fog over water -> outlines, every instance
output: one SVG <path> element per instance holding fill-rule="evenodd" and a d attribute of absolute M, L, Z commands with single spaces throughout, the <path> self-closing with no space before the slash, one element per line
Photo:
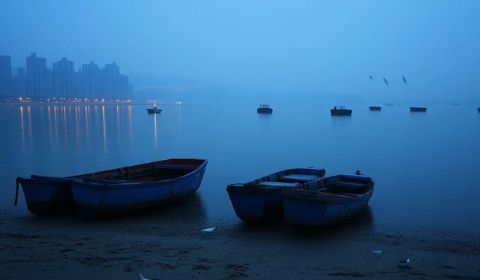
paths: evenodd
<path fill-rule="evenodd" d="M 13 67 L 24 67 L 26 58 L 32 51 L 47 59 L 48 65 L 65 56 L 75 62 L 75 69 L 92 60 L 101 65 L 116 61 L 122 73 L 128 74 L 137 91 L 135 102 L 129 105 L 94 104 L 1 103 L 0 110 L 2 129 L 0 136 L 0 209 L 11 209 L 15 177 L 33 174 L 64 176 L 174 157 L 196 157 L 210 160 L 199 194 L 207 220 L 223 219 L 235 224 L 239 222 L 232 210 L 225 188 L 228 183 L 247 181 L 284 168 L 315 166 L 326 168 L 327 174 L 352 173 L 359 168 L 376 181 L 375 193 L 370 203 L 374 226 L 407 226 L 480 232 L 478 173 L 480 162 L 480 114 L 476 111 L 480 103 L 480 0 L 401 0 L 385 1 L 363 0 L 328 1 L 300 0 L 295 1 L 275 0 L 134 1 L 120 0 L 52 1 L 0 0 L 0 55 L 11 55 Z M 331 118 L 329 110 L 332 105 L 345 105 L 354 110 L 350 118 Z M 159 99 L 160 115 L 147 115 L 142 97 Z M 268 116 L 256 115 L 256 105 L 271 104 L 275 112 Z M 411 114 L 408 106 L 428 106 L 427 113 Z M 395 105 L 383 107 L 381 112 L 368 112 L 368 105 L 383 105 L 387 102 Z M 26 211 L 23 199 L 17 211 Z M 167 95 L 160 89 L 171 89 Z"/>
<path fill-rule="evenodd" d="M 449 0 L 427 1 L 375 1 L 371 0 L 331 1 L 301 0 L 297 1 L 271 0 L 262 1 L 244 0 L 223 1 L 217 0 L 195 1 L 128 1 L 124 0 L 88 1 L 16 1 L 0 0 L 0 53 L 12 55 L 13 64 L 20 67 L 29 53 L 35 51 L 52 63 L 64 55 L 75 61 L 77 67 L 92 60 L 102 64 L 114 61 L 120 65 L 122 72 L 136 76 L 163 77 L 148 83 L 143 79 L 132 79 L 137 88 L 161 86 L 164 80 L 183 79 L 219 85 L 224 93 L 264 95 L 267 99 L 305 94 L 352 95 L 365 100 L 479 100 L 480 85 L 477 81 L 480 74 L 480 37 L 476 36 L 480 22 L 480 2 L 473 0 L 457 1 Z M 408 86 L 401 81 L 402 74 L 408 79 Z M 389 81 L 389 86 L 384 85 L 383 76 Z"/>

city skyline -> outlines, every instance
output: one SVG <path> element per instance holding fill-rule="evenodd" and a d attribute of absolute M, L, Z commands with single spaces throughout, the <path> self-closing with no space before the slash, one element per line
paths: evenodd
<path fill-rule="evenodd" d="M 120 67 L 114 62 L 105 64 L 102 68 L 93 61 L 91 61 L 87 64 L 82 64 L 78 67 L 75 67 L 75 62 L 66 57 L 62 57 L 48 66 L 46 57 L 37 56 L 37 52 L 32 52 L 25 60 L 25 66 L 17 66 L 12 64 L 12 59 L 10 55 L 0 55 L 0 96 L 5 97 L 27 97 L 36 99 L 47 98 L 99 98 L 103 99 L 130 98 L 133 94 L 133 86 L 130 82 L 128 76 L 120 73 Z"/>

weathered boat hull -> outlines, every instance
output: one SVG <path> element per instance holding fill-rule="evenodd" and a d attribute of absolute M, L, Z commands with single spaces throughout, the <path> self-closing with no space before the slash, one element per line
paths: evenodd
<path fill-rule="evenodd" d="M 327 198 L 313 198 L 306 196 L 305 197 L 294 194 L 285 193 L 283 199 L 283 207 L 285 220 L 289 223 L 304 226 L 309 226 L 320 227 L 333 225 L 349 219 L 360 213 L 364 209 L 368 206 L 368 202 L 372 195 L 372 193 L 352 200 L 344 201 L 338 201 L 334 202 Z"/>
<path fill-rule="evenodd" d="M 74 209 L 73 198 L 71 188 L 71 180 L 64 178 L 53 178 L 32 176 L 31 178 L 17 178 L 17 185 L 20 184 L 24 194 L 28 210 L 35 215 L 44 217 L 47 216 L 71 213 Z M 16 197 L 16 201 L 18 197 L 18 193 Z"/>
<path fill-rule="evenodd" d="M 80 180 L 72 180 L 72 186 L 73 198 L 79 215 L 85 217 L 91 217 L 117 214 L 162 206 L 182 199 L 195 192 L 200 187 L 206 168 L 207 160 L 202 165 L 184 176 L 175 179 L 154 181 L 150 182 L 135 182 L 115 183 L 98 181 Z"/>
<path fill-rule="evenodd" d="M 277 221 L 283 218 L 283 203 L 281 194 L 283 190 L 298 187 L 302 184 L 310 181 L 308 176 L 312 176 L 310 180 L 314 180 L 324 176 L 326 170 L 320 169 L 297 168 L 299 169 L 289 169 L 274 173 L 251 182 L 244 184 L 232 184 L 227 186 L 227 191 L 233 207 L 236 214 L 239 218 L 248 223 L 265 223 Z M 297 177 L 298 181 L 295 181 L 295 175 L 300 174 L 306 176 L 302 179 Z M 278 181 L 280 177 L 284 178 L 282 182 Z"/>
<path fill-rule="evenodd" d="M 232 205 L 237 216 L 245 222 L 250 223 L 264 223 L 264 222 L 280 220 L 283 216 L 283 209 L 281 193 L 281 189 L 277 190 L 269 189 L 244 189 L 231 187 L 227 189 Z"/>
<path fill-rule="evenodd" d="M 340 223 L 357 215 L 368 206 L 368 203 L 373 193 L 373 181 L 369 180 L 364 183 L 364 187 L 366 191 L 360 194 L 341 194 L 329 193 L 319 189 L 298 189 L 286 190 L 282 192 L 284 216 L 287 222 L 296 225 L 316 227 L 325 227 Z M 345 185 L 356 185 L 360 185 L 360 181 L 355 184 L 346 183 Z"/>
<path fill-rule="evenodd" d="M 168 200 L 180 199 L 196 190 L 200 185 L 208 161 L 197 159 L 169 159 L 91 173 L 68 177 L 46 177 L 33 175 L 29 178 L 17 178 L 17 191 L 15 197 L 15 205 L 17 204 L 19 188 L 21 186 L 24 193 L 27 206 L 30 212 L 38 216 L 50 216 L 79 211 L 79 204 L 82 209 L 91 208 L 91 210 L 82 212 L 94 212 L 99 209 L 114 210 L 125 205 L 126 210 L 133 208 L 146 208 Z M 75 184 L 76 192 L 72 192 Z M 138 187 L 137 191 L 133 187 Z"/>

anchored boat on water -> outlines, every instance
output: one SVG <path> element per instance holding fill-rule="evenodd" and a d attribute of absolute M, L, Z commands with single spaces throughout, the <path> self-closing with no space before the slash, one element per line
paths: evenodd
<path fill-rule="evenodd" d="M 269 105 L 259 105 L 259 107 L 257 109 L 257 113 L 262 114 L 270 114 L 274 111 L 273 110 Z"/>
<path fill-rule="evenodd" d="M 410 112 L 426 112 L 427 110 L 427 108 L 425 107 L 410 107 Z"/>
<path fill-rule="evenodd" d="M 29 178 L 17 177 L 17 187 L 15 199 L 15 206 L 17 202 L 20 185 L 24 193 L 27 206 L 30 212 L 38 216 L 47 216 L 75 212 L 83 216 L 93 216 L 119 213 L 133 210 L 149 208 L 166 204 L 173 201 L 179 200 L 193 193 L 199 188 L 208 162 L 202 159 L 169 159 L 130 166 L 62 178 L 39 176 L 33 175 Z"/>
<path fill-rule="evenodd" d="M 152 108 L 148 108 L 146 109 L 148 114 L 157 114 L 161 113 L 162 110 L 155 105 L 154 104 Z"/>
<path fill-rule="evenodd" d="M 370 106 L 369 109 L 371 111 L 381 111 L 382 107 L 380 106 Z"/>
<path fill-rule="evenodd" d="M 350 109 L 348 109 L 343 106 L 333 106 L 335 107 L 330 110 L 331 114 L 331 116 L 351 116 L 352 112 L 352 110 Z"/>
<path fill-rule="evenodd" d="M 338 223 L 348 219 L 358 214 L 366 208 L 374 190 L 374 183 L 370 177 L 351 175 L 338 175 L 325 178 L 305 184 L 300 188 L 282 190 L 283 206 L 283 212 L 286 221 L 293 224 L 305 226 L 326 226 Z"/>
<path fill-rule="evenodd" d="M 244 221 L 252 223 L 265 222 L 280 219 L 283 215 L 282 198 L 281 193 L 283 190 L 297 188 L 307 183 L 312 182 L 321 178 L 325 175 L 325 169 L 301 168 L 288 169 L 274 173 L 247 183 L 231 184 L 227 186 L 227 191 L 236 214 L 240 218 Z"/>

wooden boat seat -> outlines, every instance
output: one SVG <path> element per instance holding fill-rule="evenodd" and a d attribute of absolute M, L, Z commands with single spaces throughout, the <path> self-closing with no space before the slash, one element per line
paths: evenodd
<path fill-rule="evenodd" d="M 258 183 L 259 186 L 270 187 L 299 187 L 300 185 L 299 183 L 295 182 L 288 182 L 270 181 L 266 181 Z"/>
<path fill-rule="evenodd" d="M 283 181 L 290 182 L 299 182 L 301 183 L 313 181 L 319 178 L 318 177 L 317 175 L 301 174 L 289 174 L 287 175 L 282 176 L 279 178 Z"/>

